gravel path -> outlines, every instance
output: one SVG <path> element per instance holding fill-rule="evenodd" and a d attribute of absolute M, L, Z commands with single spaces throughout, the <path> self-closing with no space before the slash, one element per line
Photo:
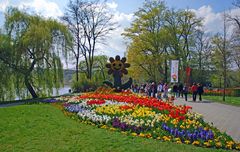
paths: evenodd
<path fill-rule="evenodd" d="M 202 114 L 205 121 L 209 123 L 213 123 L 213 126 L 217 127 L 220 130 L 227 133 L 229 135 L 236 141 L 240 142 L 240 107 L 233 106 L 229 105 L 222 104 L 220 103 L 207 101 L 205 100 L 201 102 L 200 103 L 197 99 L 197 102 L 187 101 L 189 102 L 184 101 L 183 98 L 177 98 L 174 102 L 174 104 L 178 105 L 182 105 L 186 104 L 187 105 L 192 106 L 193 109 L 191 109 L 195 112 Z"/>

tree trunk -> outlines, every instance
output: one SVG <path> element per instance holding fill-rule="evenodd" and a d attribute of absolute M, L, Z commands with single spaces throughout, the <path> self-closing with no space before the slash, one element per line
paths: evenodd
<path fill-rule="evenodd" d="M 32 98 L 38 98 L 38 96 L 35 91 L 31 84 L 30 83 L 28 79 L 28 76 L 25 76 L 25 84 L 28 90 L 32 96 Z"/>
<path fill-rule="evenodd" d="M 225 101 L 226 91 L 226 69 L 224 69 L 224 84 L 223 88 L 224 86 L 223 90 L 224 88 L 223 93 L 223 101 Z"/>
<path fill-rule="evenodd" d="M 167 76 L 168 72 L 167 74 L 167 60 L 165 58 L 164 62 L 165 66 L 164 69 L 165 67 L 165 71 L 164 80 L 166 84 L 167 82 L 168 74 Z"/>
<path fill-rule="evenodd" d="M 104 69 L 101 69 L 101 71 L 104 81 L 106 79 L 104 71 Z"/>
<path fill-rule="evenodd" d="M 225 94 L 226 84 L 226 80 L 227 74 L 226 76 L 227 72 L 226 74 L 227 70 L 227 61 L 226 50 L 227 52 L 226 48 L 227 50 L 226 45 L 226 33 L 227 35 L 226 31 L 227 33 L 226 28 L 226 15 L 224 11 L 224 29 L 223 42 L 224 40 L 223 45 L 223 67 L 224 65 L 223 77 L 224 81 L 223 84 L 224 82 L 223 87 L 224 87 L 223 90 L 224 88 L 223 93 L 223 101 L 225 101 Z"/>
<path fill-rule="evenodd" d="M 78 65 L 79 67 L 79 60 L 77 56 L 76 61 L 76 79 L 77 83 L 79 79 L 78 73 L 79 73 Z"/>

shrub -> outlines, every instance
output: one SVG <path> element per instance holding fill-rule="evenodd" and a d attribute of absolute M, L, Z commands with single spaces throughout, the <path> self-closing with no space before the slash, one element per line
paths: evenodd
<path fill-rule="evenodd" d="M 73 80 L 71 84 L 71 87 L 74 93 L 85 92 L 93 91 L 97 89 L 98 87 L 102 85 L 102 80 L 98 80 L 93 78 L 91 80 L 86 78 L 87 77 L 83 74 L 80 74 L 79 77 L 79 81 L 76 81 L 75 76 L 73 76 Z"/>

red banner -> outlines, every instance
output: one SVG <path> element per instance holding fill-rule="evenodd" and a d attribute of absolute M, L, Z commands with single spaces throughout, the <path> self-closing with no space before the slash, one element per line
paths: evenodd
<path fill-rule="evenodd" d="M 186 75 L 189 76 L 190 76 L 191 70 L 190 66 L 189 68 L 188 66 L 186 69 Z"/>

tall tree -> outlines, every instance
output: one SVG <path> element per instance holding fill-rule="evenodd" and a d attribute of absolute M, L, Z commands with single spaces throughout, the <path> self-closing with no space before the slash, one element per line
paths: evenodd
<path fill-rule="evenodd" d="M 6 34 L 1 34 L 0 49 L 0 64 L 2 69 L 5 69 L 1 66 L 5 66 L 9 69 L 8 73 L 10 76 L 15 78 L 15 82 L 14 86 L 20 93 L 23 88 L 23 83 L 33 98 L 37 98 L 39 93 L 51 93 L 53 87 L 58 88 L 60 87 L 63 81 L 63 76 L 62 65 L 59 52 L 65 52 L 65 47 L 70 41 L 70 36 L 65 26 L 52 19 L 45 19 L 37 15 L 30 15 L 15 8 L 10 8 L 6 14 L 6 19 L 5 26 Z M 4 81 L 10 81 L 9 78 Z"/>
<path fill-rule="evenodd" d="M 94 65 L 93 68 L 97 70 L 96 71 L 100 72 L 102 76 L 103 80 L 107 80 L 106 79 L 107 70 L 106 65 L 108 61 L 108 57 L 105 55 L 98 55 L 100 56 L 95 56 L 94 59 L 95 63 L 94 61 Z"/>
<path fill-rule="evenodd" d="M 201 26 L 201 19 L 197 18 L 193 12 L 186 10 L 175 11 L 174 9 L 170 10 L 167 8 L 163 2 L 159 0 L 155 1 L 148 1 L 146 0 L 142 8 L 139 9 L 135 14 L 136 18 L 132 23 L 130 28 L 125 29 L 125 33 L 123 35 L 131 40 L 128 50 L 128 54 L 134 55 L 133 58 L 133 62 L 138 63 L 138 68 L 146 72 L 147 75 L 156 81 L 164 75 L 165 82 L 167 79 L 168 70 L 167 68 L 169 65 L 168 60 L 174 59 L 178 59 L 180 62 L 180 68 L 184 70 L 190 57 L 191 50 L 193 46 L 192 40 L 193 34 L 198 27 Z M 138 60 L 141 58 L 149 59 L 149 62 L 145 60 Z M 136 58 L 138 55 L 139 59 Z"/>
<path fill-rule="evenodd" d="M 164 14 L 166 10 L 165 4 L 162 1 L 159 0 L 155 1 L 145 1 L 143 7 L 138 10 L 135 14 L 136 18 L 133 22 L 130 28 L 125 29 L 125 33 L 122 34 L 131 40 L 131 44 L 129 45 L 128 54 L 129 62 L 132 58 L 133 64 L 135 61 L 135 66 L 131 66 L 130 71 L 134 68 L 139 68 L 147 74 L 152 80 L 156 81 L 160 78 L 159 76 L 164 74 L 163 65 L 164 48 L 167 42 L 166 38 L 168 34 L 166 32 L 163 28 L 164 24 Z M 136 53 L 130 53 L 134 51 Z M 137 57 L 139 58 L 134 58 Z"/>
<path fill-rule="evenodd" d="M 238 15 L 234 15 L 236 16 L 228 16 L 235 24 L 239 31 L 240 31 L 240 16 Z M 234 6 L 238 8 L 240 8 L 240 0 L 235 0 L 233 3 Z"/>
<path fill-rule="evenodd" d="M 100 74 L 104 81 L 106 79 L 106 75 L 107 71 L 105 64 L 106 65 L 108 61 L 108 57 L 105 55 L 96 55 L 98 56 L 94 56 L 94 62 L 93 69 L 93 73 L 100 73 Z M 86 62 L 84 61 L 80 61 L 79 66 L 79 72 L 81 73 L 85 73 L 86 75 Z"/>
<path fill-rule="evenodd" d="M 234 60 L 235 65 L 238 69 L 240 72 L 240 31 L 234 31 L 234 34 L 232 36 L 231 47 L 233 62 Z"/>
<path fill-rule="evenodd" d="M 228 19 L 233 23 L 234 29 L 233 27 L 232 41 L 231 45 L 233 56 L 232 54 L 233 60 L 235 63 L 235 64 L 238 68 L 240 71 L 240 15 L 234 15 L 230 14 L 232 15 L 228 15 Z M 240 0 L 235 0 L 233 3 L 234 6 L 239 9 L 240 7 Z"/>
<path fill-rule="evenodd" d="M 188 63 L 191 58 L 190 57 L 192 52 L 192 48 L 194 47 L 193 39 L 194 33 L 195 32 L 197 28 L 201 27 L 201 19 L 196 17 L 196 16 L 193 11 L 185 10 L 181 10 L 177 11 L 173 10 L 168 10 L 165 17 L 166 21 L 166 25 L 165 23 L 166 28 L 171 36 L 170 43 L 170 51 L 173 56 L 173 58 L 179 60 L 179 64 L 180 68 L 179 72 L 182 71 L 180 74 L 179 78 L 182 79 L 179 81 L 184 81 L 184 72 L 189 63 Z"/>
<path fill-rule="evenodd" d="M 205 31 L 201 29 L 197 29 L 194 35 L 194 51 L 192 54 L 192 60 L 190 63 L 195 72 L 195 81 L 203 83 L 207 81 L 207 77 L 208 79 L 210 72 L 206 73 L 206 71 L 210 71 L 212 67 L 211 60 L 212 52 L 211 37 L 204 32 Z"/>
<path fill-rule="evenodd" d="M 223 31 L 222 35 L 220 34 L 219 34 L 212 38 L 214 39 L 212 41 L 213 45 L 213 49 L 214 53 L 213 58 L 214 61 L 218 71 L 220 72 L 219 76 L 223 75 L 223 101 L 225 101 L 225 97 L 227 84 L 227 72 L 229 68 L 231 61 L 230 63 L 231 57 L 231 52 L 229 44 L 230 44 L 228 39 L 227 38 L 227 26 L 226 15 L 224 12 L 223 19 Z"/>
<path fill-rule="evenodd" d="M 88 79 L 92 79 L 92 72 L 94 60 L 94 55 L 96 51 L 96 47 L 97 43 L 101 43 L 106 37 L 110 31 L 114 30 L 116 24 L 112 22 L 113 16 L 107 11 L 107 7 L 104 1 L 103 3 L 97 0 L 93 1 L 75 0 L 70 0 L 67 8 L 62 20 L 66 23 L 74 38 L 74 46 L 70 49 L 74 55 L 76 62 L 76 80 L 78 81 L 78 74 L 79 59 L 82 54 L 83 57 L 86 64 L 86 75 Z"/>

